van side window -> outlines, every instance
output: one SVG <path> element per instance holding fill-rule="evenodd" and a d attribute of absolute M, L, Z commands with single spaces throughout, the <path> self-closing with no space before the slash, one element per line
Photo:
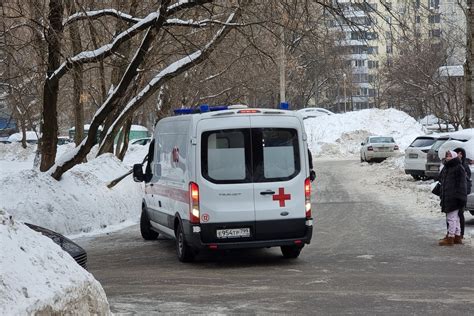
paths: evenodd
<path fill-rule="evenodd" d="M 217 183 L 237 183 L 250 182 L 250 170 L 251 166 L 250 155 L 250 129 L 230 129 L 228 130 L 221 130 L 205 132 L 202 134 L 201 145 L 201 160 L 203 177 L 212 182 Z"/>

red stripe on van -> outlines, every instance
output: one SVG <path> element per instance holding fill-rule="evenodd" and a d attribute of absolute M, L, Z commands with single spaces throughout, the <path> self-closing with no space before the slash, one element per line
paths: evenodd
<path fill-rule="evenodd" d="M 145 193 L 148 194 L 153 194 L 165 196 L 171 199 L 179 201 L 183 203 L 189 204 L 189 193 L 188 191 L 177 188 L 166 186 L 154 184 L 152 185 L 146 185 L 145 189 Z"/>

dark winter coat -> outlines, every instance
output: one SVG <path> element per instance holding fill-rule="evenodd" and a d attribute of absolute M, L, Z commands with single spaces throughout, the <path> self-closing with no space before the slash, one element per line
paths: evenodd
<path fill-rule="evenodd" d="M 469 194 L 471 193 L 472 185 L 471 171 L 469 165 L 465 159 L 465 162 L 463 163 L 462 164 L 464 168 L 466 173 L 467 185 L 467 194 Z"/>
<path fill-rule="evenodd" d="M 464 168 L 466 173 L 467 185 L 467 194 L 470 194 L 471 192 L 472 185 L 471 172 L 469 165 L 469 161 L 466 157 L 466 152 L 464 148 L 460 147 L 453 150 L 457 153 L 461 153 L 463 158 L 462 157 L 461 163 Z"/>
<path fill-rule="evenodd" d="M 447 213 L 463 208 L 465 206 L 467 199 L 467 188 L 466 173 L 459 159 L 454 158 L 448 161 L 444 162 L 444 167 L 441 171 L 439 178 L 441 185 L 441 204 L 440 202 L 442 212 Z"/>

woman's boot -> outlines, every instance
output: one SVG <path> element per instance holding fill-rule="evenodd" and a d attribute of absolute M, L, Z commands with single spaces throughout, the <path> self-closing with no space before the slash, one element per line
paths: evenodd
<path fill-rule="evenodd" d="M 439 242 L 439 246 L 453 246 L 454 244 L 454 238 L 456 237 L 447 237 L 447 238 L 440 241 Z"/>
<path fill-rule="evenodd" d="M 455 235 L 454 240 L 454 244 L 463 244 L 462 239 L 463 239 L 461 235 Z"/>

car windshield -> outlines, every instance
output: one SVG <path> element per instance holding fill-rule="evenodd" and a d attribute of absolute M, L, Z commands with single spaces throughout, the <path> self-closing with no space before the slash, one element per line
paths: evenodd
<path fill-rule="evenodd" d="M 430 138 L 416 138 L 410 145 L 409 147 L 423 147 L 432 146 L 436 139 Z"/>
<path fill-rule="evenodd" d="M 373 137 L 371 138 L 370 139 L 370 143 L 393 143 L 395 142 L 393 138 L 391 137 Z"/>

